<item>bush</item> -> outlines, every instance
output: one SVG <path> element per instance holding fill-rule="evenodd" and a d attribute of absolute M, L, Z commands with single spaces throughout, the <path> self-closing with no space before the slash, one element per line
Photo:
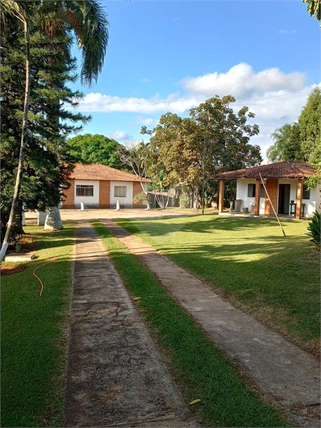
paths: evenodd
<path fill-rule="evenodd" d="M 182 196 L 180 199 L 179 204 L 180 208 L 189 208 L 190 202 L 190 200 L 188 196 Z"/>
<path fill-rule="evenodd" d="M 310 221 L 308 225 L 308 229 L 309 233 L 307 235 L 311 237 L 311 243 L 312 241 L 319 250 L 320 248 L 320 230 L 321 226 L 320 221 L 320 213 L 318 212 L 314 212 L 311 222 Z"/>
<path fill-rule="evenodd" d="M 145 203 L 151 203 L 150 197 L 143 192 L 136 194 L 134 198 L 133 197 L 133 202 L 136 203 L 142 202 Z"/>

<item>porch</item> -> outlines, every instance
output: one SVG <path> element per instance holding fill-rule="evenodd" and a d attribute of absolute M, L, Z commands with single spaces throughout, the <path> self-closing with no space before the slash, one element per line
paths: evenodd
<path fill-rule="evenodd" d="M 220 182 L 219 190 L 218 209 L 220 214 L 223 213 L 225 180 L 230 179 L 237 179 L 236 199 L 233 206 L 230 207 L 230 213 L 257 216 L 263 216 L 267 217 L 274 216 L 274 211 L 279 215 L 299 219 L 307 217 L 311 217 L 318 206 L 318 197 L 320 198 L 317 189 L 308 189 L 305 183 L 306 179 L 314 173 L 313 168 L 308 164 L 284 162 L 266 165 L 218 174 L 212 178 L 218 178 Z"/>

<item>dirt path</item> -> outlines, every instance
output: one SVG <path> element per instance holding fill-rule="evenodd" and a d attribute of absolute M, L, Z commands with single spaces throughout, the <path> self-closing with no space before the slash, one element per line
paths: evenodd
<path fill-rule="evenodd" d="M 227 352 L 243 369 L 251 378 L 263 393 L 282 406 L 297 426 L 314 427 L 320 427 L 319 411 L 320 399 L 320 370 L 318 361 L 312 356 L 290 343 L 279 334 L 269 329 L 248 315 L 237 309 L 214 293 L 211 287 L 204 282 L 185 271 L 153 248 L 114 223 L 110 220 L 102 220 L 111 232 L 149 269 L 170 292 L 174 297 L 193 317 L 212 338 L 214 342 Z"/>
<path fill-rule="evenodd" d="M 71 308 L 70 338 L 68 360 L 64 427 L 101 427 L 178 428 L 199 426 L 192 420 L 179 392 L 162 361 L 121 280 L 110 261 L 95 231 L 89 223 L 83 223 L 77 227 L 77 235 Z"/>

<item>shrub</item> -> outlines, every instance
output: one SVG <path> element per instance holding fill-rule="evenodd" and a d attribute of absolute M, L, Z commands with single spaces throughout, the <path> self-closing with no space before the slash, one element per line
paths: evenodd
<path fill-rule="evenodd" d="M 313 215 L 311 222 L 309 222 L 308 227 L 308 231 L 309 231 L 307 235 L 311 237 L 312 238 L 311 240 L 319 250 L 320 248 L 320 230 L 321 226 L 320 221 L 320 213 L 316 211 Z"/>
<path fill-rule="evenodd" d="M 190 202 L 189 197 L 185 195 L 180 198 L 179 204 L 180 208 L 189 208 Z"/>
<path fill-rule="evenodd" d="M 133 197 L 133 202 L 136 203 L 140 202 L 147 203 L 147 202 L 151 203 L 150 197 L 143 192 L 136 194 L 134 198 Z"/>

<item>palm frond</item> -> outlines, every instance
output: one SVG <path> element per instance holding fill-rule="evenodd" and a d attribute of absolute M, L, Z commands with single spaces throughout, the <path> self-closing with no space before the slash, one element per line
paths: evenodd
<path fill-rule="evenodd" d="M 109 23 L 105 12 L 100 4 L 95 0 L 78 0 L 76 2 L 79 6 L 83 19 L 83 38 L 81 42 L 83 65 L 82 63 L 81 77 L 82 81 L 90 85 L 91 85 L 93 81 L 97 81 L 98 76 L 102 69 L 107 48 L 109 36 L 108 27 Z"/>

